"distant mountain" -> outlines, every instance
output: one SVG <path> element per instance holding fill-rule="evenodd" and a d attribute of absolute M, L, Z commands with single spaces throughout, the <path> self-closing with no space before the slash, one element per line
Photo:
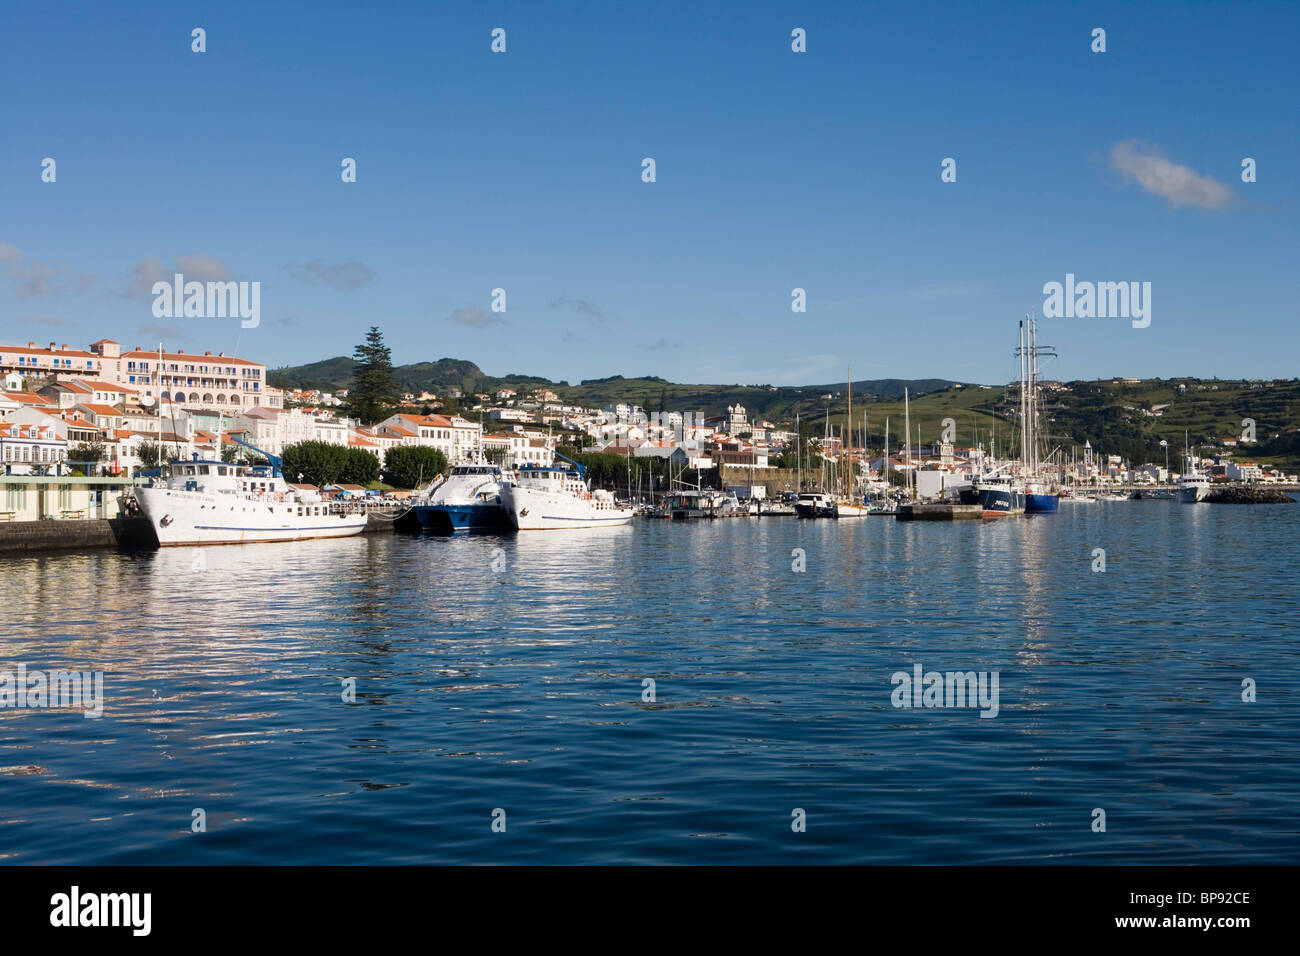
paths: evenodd
<path fill-rule="evenodd" d="M 418 392 L 425 391 L 444 392 L 451 386 L 459 387 L 467 394 L 483 391 L 492 391 L 504 387 L 553 387 L 560 384 L 541 377 L 525 375 L 487 376 L 473 361 L 444 358 L 437 361 L 395 366 L 393 374 L 404 391 Z M 356 363 L 352 358 L 341 356 L 300 366 L 268 370 L 268 384 L 281 388 L 318 389 L 331 392 L 351 386 Z"/>
<path fill-rule="evenodd" d="M 445 358 L 432 362 L 422 362 L 394 367 L 395 377 L 404 391 L 445 393 L 450 386 L 457 386 L 467 395 L 510 387 L 518 391 L 548 387 L 570 403 L 599 407 L 619 403 L 637 404 L 648 410 L 697 410 L 709 415 L 720 415 L 729 404 L 742 403 L 756 418 L 792 418 L 797 410 L 805 414 L 826 408 L 821 396 L 828 394 L 843 399 L 844 383 L 803 386 L 685 384 L 670 382 L 658 376 L 625 377 L 621 375 L 585 380 L 575 386 L 532 375 L 487 376 L 473 361 Z M 279 388 L 319 389 L 330 392 L 351 386 L 355 367 L 354 359 L 341 356 L 313 363 L 268 371 L 268 383 Z M 946 390 L 956 383 L 941 379 L 906 380 L 888 379 L 853 382 L 854 394 L 865 400 L 901 400 L 905 386 L 913 397 Z"/>

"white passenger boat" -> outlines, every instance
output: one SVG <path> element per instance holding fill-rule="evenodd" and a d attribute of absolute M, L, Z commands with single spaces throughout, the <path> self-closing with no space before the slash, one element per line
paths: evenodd
<path fill-rule="evenodd" d="M 161 546 L 274 542 L 343 537 L 360 534 L 368 522 L 367 514 L 339 514 L 317 495 L 289 487 L 273 466 L 254 467 L 201 459 L 172 462 L 169 479 L 154 479 L 150 486 L 134 489 L 142 513 L 150 522 Z"/>
<path fill-rule="evenodd" d="M 584 467 L 556 453 L 556 458 L 568 463 L 570 467 L 525 465 L 518 469 L 515 484 L 501 485 L 499 493 L 501 502 L 512 525 L 519 531 L 609 527 L 630 524 L 634 514 L 633 508 L 619 506 L 612 493 L 601 489 L 591 490 L 586 480 Z"/>
<path fill-rule="evenodd" d="M 1179 477 L 1178 492 L 1179 501 L 1183 503 L 1196 503 L 1202 501 L 1212 491 L 1212 481 L 1210 476 L 1198 471 L 1195 459 L 1189 455 L 1187 459 L 1189 471 Z"/>

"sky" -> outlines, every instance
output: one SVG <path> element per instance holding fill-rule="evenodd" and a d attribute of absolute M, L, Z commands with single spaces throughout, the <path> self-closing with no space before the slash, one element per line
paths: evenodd
<path fill-rule="evenodd" d="M 280 367 L 351 353 L 370 325 L 380 326 L 398 364 L 449 357 L 473 360 L 489 375 L 532 374 L 562 380 L 650 374 L 684 382 L 796 385 L 891 376 L 999 383 L 1014 377 L 1017 321 L 1033 308 L 1042 313 L 1047 282 L 1150 282 L 1150 325 L 1136 329 L 1128 318 L 1042 318 L 1039 339 L 1061 355 L 1043 374 L 1066 379 L 1124 376 L 1294 377 L 1300 350 L 1300 242 L 1296 166 L 1300 158 L 1300 4 L 1237 3 L 573 3 L 8 3 L 0 27 L 0 342 L 85 345 L 104 336 L 131 345 L 222 351 Z M 246 329 L 236 317 L 155 317 L 152 283 L 181 271 L 187 279 L 259 282 L 260 323 Z M 356 160 L 356 182 L 342 181 L 343 159 Z M 493 29 L 505 30 L 505 53 L 491 51 Z M 792 312 L 793 289 L 804 289 L 806 312 Z M 206 52 L 193 52 L 193 28 L 205 30 Z M 1242 182 L 1243 159 L 1255 160 L 1255 182 Z M 492 312 L 493 289 L 505 290 L 505 312 Z M 794 29 L 805 30 L 806 52 L 792 51 Z M 955 159 L 955 181 L 942 181 L 943 160 Z M 654 159 L 655 182 L 643 181 L 643 159 Z M 54 182 L 42 181 L 44 159 L 54 159 Z"/>

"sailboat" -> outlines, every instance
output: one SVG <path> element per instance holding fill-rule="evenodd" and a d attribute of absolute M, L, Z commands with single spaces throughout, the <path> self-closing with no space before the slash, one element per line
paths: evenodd
<path fill-rule="evenodd" d="M 1021 343 L 1018 351 L 1021 367 L 1022 468 L 1024 475 L 1024 511 L 1028 514 L 1057 512 L 1059 505 L 1059 490 L 1054 484 L 1043 479 L 1041 473 L 1039 423 L 1042 411 L 1038 388 L 1038 357 L 1040 349 L 1037 343 L 1036 320 L 1032 312 L 1028 318 L 1028 327 L 1021 321 Z"/>
<path fill-rule="evenodd" d="M 842 456 L 843 465 L 840 476 L 840 493 L 836 500 L 836 517 L 841 518 L 861 518 L 867 516 L 868 510 L 863 499 L 855 493 L 852 447 L 853 448 L 851 371 L 849 371 L 847 386 L 847 414 L 842 445 Z"/>

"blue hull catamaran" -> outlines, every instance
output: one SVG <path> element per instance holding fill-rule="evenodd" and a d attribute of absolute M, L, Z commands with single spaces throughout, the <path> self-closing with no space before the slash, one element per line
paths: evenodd
<path fill-rule="evenodd" d="M 422 529 L 438 534 L 453 534 L 457 532 L 497 533 L 512 530 L 509 516 L 502 503 L 500 493 L 502 486 L 513 482 L 513 475 L 497 466 L 481 460 L 454 466 L 447 477 L 432 489 L 425 503 L 415 506 L 413 511 Z"/>

